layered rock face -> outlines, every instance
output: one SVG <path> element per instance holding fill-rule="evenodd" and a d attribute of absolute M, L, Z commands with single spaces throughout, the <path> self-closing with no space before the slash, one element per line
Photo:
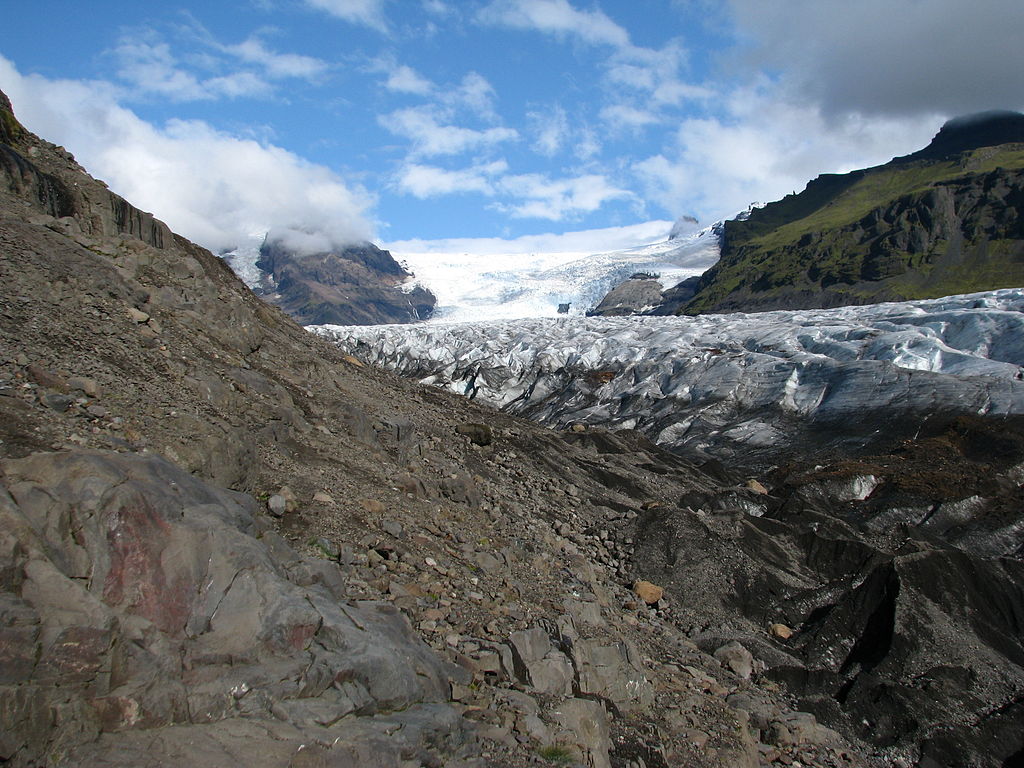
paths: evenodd
<path fill-rule="evenodd" d="M 368 243 L 348 246 L 335 251 L 306 254 L 290 249 L 282 243 L 268 239 L 262 246 L 257 267 L 267 273 L 269 286 L 259 291 L 260 295 L 283 309 L 301 324 L 343 324 L 364 325 L 413 322 L 430 318 L 437 299 L 423 287 L 404 288 L 412 276 L 395 261 L 390 253 Z"/>
<path fill-rule="evenodd" d="M 1016 113 L 987 113 L 949 122 L 927 148 L 879 167 L 816 178 L 800 193 L 751 211 L 749 216 L 724 223 L 721 260 L 700 278 L 693 295 L 676 310 L 688 314 L 719 312 L 818 308 L 926 298 L 1023 285 L 1024 277 L 1024 116 Z"/>

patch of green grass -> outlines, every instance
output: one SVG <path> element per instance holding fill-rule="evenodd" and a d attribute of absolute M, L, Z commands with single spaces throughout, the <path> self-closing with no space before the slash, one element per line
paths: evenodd
<path fill-rule="evenodd" d="M 785 244 L 796 242 L 805 234 L 835 229 L 852 224 L 876 209 L 899 198 L 923 192 L 938 184 L 989 172 L 997 168 L 1016 169 L 1024 168 L 1024 150 L 1015 149 L 1018 145 L 1008 145 L 1007 149 L 984 148 L 962 155 L 959 160 L 939 163 L 914 163 L 904 166 L 884 166 L 867 172 L 859 180 L 807 215 L 779 226 L 764 234 L 750 238 L 748 243 L 766 249 L 773 249 Z"/>
<path fill-rule="evenodd" d="M 566 764 L 574 761 L 575 757 L 574 752 L 566 746 L 560 745 L 547 745 L 539 749 L 537 753 L 540 757 L 549 762 L 557 764 Z"/>

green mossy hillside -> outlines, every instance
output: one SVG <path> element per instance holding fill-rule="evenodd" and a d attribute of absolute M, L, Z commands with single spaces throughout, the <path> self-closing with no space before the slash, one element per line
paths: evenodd
<path fill-rule="evenodd" d="M 823 307 L 922 298 L 1024 285 L 1024 116 L 999 113 L 995 132 L 983 120 L 948 132 L 945 127 L 929 148 L 879 167 L 817 178 L 803 191 L 753 211 L 747 219 L 725 222 L 721 258 L 702 278 L 694 296 L 680 311 L 687 314 Z M 1019 141 L 964 149 L 976 129 L 980 138 L 1015 136 Z M 962 149 L 951 154 L 939 154 L 933 146 Z"/>

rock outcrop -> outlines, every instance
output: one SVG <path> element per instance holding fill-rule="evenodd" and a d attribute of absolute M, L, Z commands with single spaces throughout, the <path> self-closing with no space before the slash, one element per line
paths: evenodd
<path fill-rule="evenodd" d="M 594 309 L 587 312 L 587 316 L 598 316 L 609 317 L 639 314 L 662 303 L 663 299 L 662 285 L 655 276 L 647 273 L 636 273 L 610 291 Z"/>
<path fill-rule="evenodd" d="M 431 292 L 419 286 L 407 287 L 412 277 L 389 253 L 369 243 L 346 246 L 332 251 L 307 254 L 290 249 L 282 242 L 269 239 L 262 246 L 257 267 L 265 273 L 266 288 L 258 289 L 259 295 L 279 306 L 301 324 L 369 325 L 387 323 L 405 323 L 428 319 L 437 301 Z"/>

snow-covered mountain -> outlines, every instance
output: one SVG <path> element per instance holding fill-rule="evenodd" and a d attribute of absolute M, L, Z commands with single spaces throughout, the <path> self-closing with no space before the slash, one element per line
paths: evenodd
<path fill-rule="evenodd" d="M 713 450 L 718 455 L 756 455 L 766 449 L 777 451 L 793 439 L 808 439 L 810 429 L 820 442 L 851 440 L 863 442 L 902 419 L 911 424 L 929 416 L 1024 413 L 1024 288 L 932 300 L 834 309 L 688 317 L 565 318 L 391 327 L 317 327 L 353 355 L 558 427 L 579 423 L 641 430 L 660 444 L 693 450 Z"/>

